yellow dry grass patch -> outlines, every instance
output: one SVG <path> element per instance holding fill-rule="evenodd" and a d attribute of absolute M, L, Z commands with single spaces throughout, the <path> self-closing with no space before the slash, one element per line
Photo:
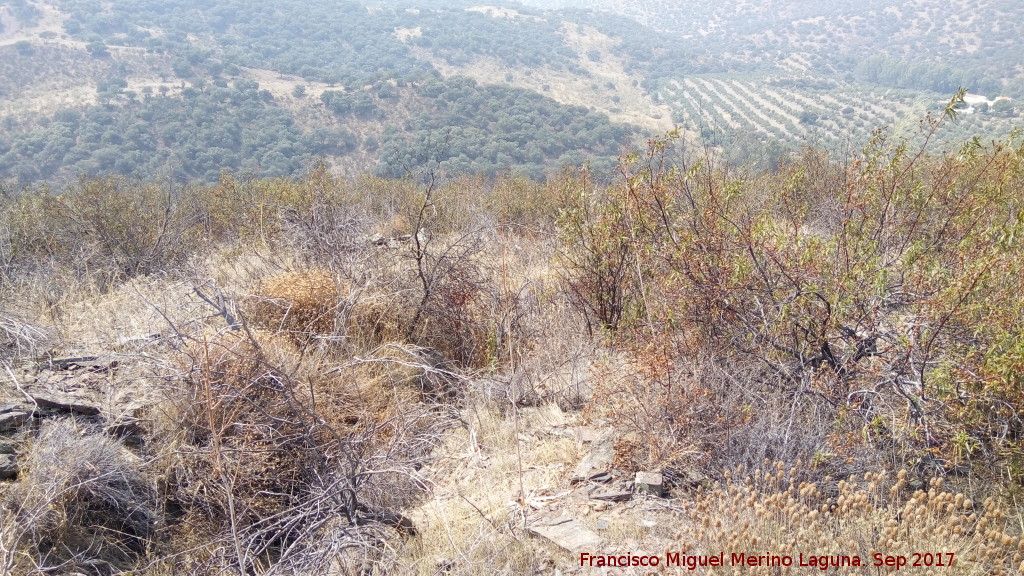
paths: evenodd
<path fill-rule="evenodd" d="M 567 562 L 566 553 L 543 540 L 528 536 L 523 529 L 523 506 L 542 506 L 549 502 L 545 497 L 558 494 L 565 483 L 567 464 L 580 458 L 580 447 L 575 438 L 549 435 L 550 429 L 564 427 L 573 419 L 552 403 L 541 407 L 502 414 L 493 406 L 477 405 L 463 412 L 467 426 L 450 435 L 438 450 L 438 459 L 427 476 L 434 482 L 431 499 L 409 513 L 422 533 L 401 561 L 405 569 L 412 574 L 434 574 L 441 565 L 451 565 L 450 574 L 512 574 L 533 573 L 536 569 Z"/>
<path fill-rule="evenodd" d="M 391 293 L 369 285 L 356 287 L 324 269 L 309 269 L 274 274 L 260 281 L 254 293 L 243 299 L 243 307 L 247 320 L 256 328 L 285 335 L 302 349 L 316 340 L 328 343 L 346 344 L 360 350 L 368 350 L 390 342 L 402 342 L 406 338 L 412 310 L 401 294 Z"/>
<path fill-rule="evenodd" d="M 157 277 L 138 277 L 105 293 L 86 294 L 83 286 L 75 294 L 67 296 L 76 300 L 63 305 L 59 323 L 64 340 L 75 343 L 85 351 L 93 351 L 101 349 L 121 351 L 156 340 L 156 336 L 173 332 L 175 328 L 182 328 L 195 319 L 198 313 L 206 313 L 205 304 L 194 293 L 191 286 L 185 283 L 168 281 Z"/>
<path fill-rule="evenodd" d="M 260 328 L 285 333 L 295 340 L 302 342 L 319 335 L 334 333 L 338 308 L 343 295 L 346 291 L 329 271 L 318 269 L 288 272 L 272 276 L 264 280 L 254 296 L 250 297 L 247 308 L 251 321 Z"/>

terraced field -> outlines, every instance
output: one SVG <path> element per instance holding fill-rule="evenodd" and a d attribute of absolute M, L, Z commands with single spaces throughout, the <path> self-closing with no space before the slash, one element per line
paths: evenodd
<path fill-rule="evenodd" d="M 691 130 L 723 132 L 738 131 L 751 132 L 790 142 L 809 139 L 829 143 L 842 143 L 867 139 L 874 129 L 899 123 L 912 114 L 916 117 L 925 112 L 921 93 L 852 86 L 817 91 L 786 85 L 784 79 L 750 79 L 716 76 L 699 76 L 673 81 L 659 92 L 659 98 L 673 107 L 675 119 Z M 941 98 L 936 94 L 931 100 L 937 106 Z"/>

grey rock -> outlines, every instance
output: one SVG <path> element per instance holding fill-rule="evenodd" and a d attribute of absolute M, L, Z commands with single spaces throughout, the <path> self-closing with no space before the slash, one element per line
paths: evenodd
<path fill-rule="evenodd" d="M 540 521 L 527 528 L 530 533 L 547 539 L 562 548 L 569 551 L 586 550 L 594 550 L 602 544 L 602 538 L 579 521 L 573 518 L 564 515 L 557 518 Z"/>
<path fill-rule="evenodd" d="M 84 415 L 91 416 L 100 414 L 100 409 L 93 405 L 84 402 L 82 398 L 72 394 L 68 394 L 52 391 L 36 392 L 32 397 L 40 407 L 51 408 L 59 411 L 72 412 Z"/>
<path fill-rule="evenodd" d="M 610 471 L 614 456 L 614 448 L 617 435 L 614 429 L 602 431 L 591 443 L 590 451 L 579 463 L 573 475 L 572 482 L 576 483 Z"/>
<path fill-rule="evenodd" d="M 31 412 L 27 410 L 15 409 L 11 409 L 4 412 L 0 412 L 0 432 L 3 432 L 16 429 L 23 425 L 31 416 Z"/>
<path fill-rule="evenodd" d="M 7 479 L 14 478 L 19 474 L 19 469 L 15 456 L 11 454 L 0 454 L 0 479 Z"/>
<path fill-rule="evenodd" d="M 145 443 L 144 439 L 146 433 L 143 421 L 135 418 L 125 416 L 112 423 L 109 423 L 104 430 L 106 434 L 122 440 L 127 446 L 140 447 Z"/>
<path fill-rule="evenodd" d="M 662 473 L 650 471 L 642 471 L 636 473 L 635 480 L 635 491 L 642 493 L 646 493 L 661 497 L 665 494 L 664 487 L 664 481 Z"/>
<path fill-rule="evenodd" d="M 101 373 L 105 373 L 115 368 L 120 364 L 117 360 L 105 359 L 98 356 L 79 356 L 81 357 L 61 358 L 49 358 L 38 363 L 36 367 L 40 370 L 45 370 L 61 372 L 72 372 L 80 370 Z"/>
<path fill-rule="evenodd" d="M 629 501 L 632 497 L 632 493 L 624 490 L 611 490 L 609 491 L 602 491 L 596 492 L 590 495 L 591 499 L 615 502 L 622 502 Z"/>
<path fill-rule="evenodd" d="M 128 417 L 122 417 L 116 421 L 109 423 L 105 429 L 106 434 L 117 437 L 134 436 L 140 436 L 145 434 L 144 422 L 136 418 Z"/>

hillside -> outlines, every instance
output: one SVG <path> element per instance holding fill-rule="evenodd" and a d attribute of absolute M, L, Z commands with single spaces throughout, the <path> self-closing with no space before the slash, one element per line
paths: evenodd
<path fill-rule="evenodd" d="M 433 163 L 409 178 L 334 178 L 322 163 L 296 179 L 222 175 L 216 183 L 184 185 L 117 176 L 85 177 L 58 191 L 36 186 L 0 196 L 0 362 L 0 575 L 400 575 L 650 574 L 650 566 L 617 565 L 619 555 L 658 562 L 657 573 L 717 575 L 823 571 L 870 576 L 905 561 L 900 571 L 968 576 L 1021 573 L 1022 377 L 1024 372 L 1023 145 L 1018 140 L 969 144 L 950 155 L 881 133 L 864 151 L 839 160 L 811 147 L 776 170 L 735 171 L 718 152 L 669 135 L 621 162 L 619 178 L 602 183 L 585 169 L 566 169 L 543 182 L 516 175 L 446 177 Z M 955 100 L 924 128 L 935 132 L 957 112 Z"/>
<path fill-rule="evenodd" d="M 663 574 L 1015 576 L 1024 573 L 1024 141 L 1020 130 L 1024 85 L 1023 9 L 1016 2 L 858 1 L 501 0 L 0 0 L 0 576 L 634 576 Z"/>
<path fill-rule="evenodd" d="M 403 576 L 727 574 L 897 573 L 978 576 L 1024 574 L 1024 246 L 1024 143 L 1018 129 L 1024 88 L 1019 5 L 1003 0 L 963 3 L 824 0 L 493 3 L 429 0 L 2 0 L 0 21 L 0 576 Z"/>
<path fill-rule="evenodd" d="M 507 169 L 539 177 L 590 158 L 598 174 L 607 174 L 623 146 L 676 127 L 731 151 L 729 162 L 770 164 L 809 141 L 840 151 L 864 145 L 875 129 L 893 125 L 903 131 L 963 85 L 989 98 L 936 137 L 952 146 L 972 137 L 1004 137 L 1014 128 L 1021 91 L 1014 3 L 987 3 L 941 22 L 938 6 L 888 8 L 881 3 L 785 3 L 784 9 L 750 5 L 586 4 L 587 10 L 404 1 L 371 7 L 357 3 L 233 2 L 204 3 L 145 0 L 10 0 L 0 8 L 0 113 L 5 131 L 0 137 L 0 174 L 13 183 L 66 182 L 81 174 L 119 173 L 184 181 L 216 181 L 221 170 L 268 176 L 298 174 L 317 158 L 325 158 L 335 174 L 410 172 L 417 159 L 439 153 L 445 171 L 496 174 Z M 991 21 L 1005 23 L 983 35 L 978 26 Z M 427 151 L 426 141 L 445 144 Z"/>
<path fill-rule="evenodd" d="M 469 87 L 454 68 L 442 77 L 429 61 L 458 62 L 496 50 L 486 38 L 522 35 L 490 14 L 460 9 L 391 9 L 370 11 L 356 5 L 324 5 L 334 16 L 327 19 L 305 4 L 234 7 L 226 5 L 207 13 L 208 6 L 183 4 L 168 12 L 156 4 L 124 2 L 100 6 L 78 2 L 64 2 L 26 11 L 21 20 L 6 7 L 8 29 L 0 47 L 6 54 L 3 92 L 8 136 L 0 145 L 0 169 L 23 182 L 107 171 L 215 180 L 223 168 L 268 175 L 293 174 L 319 156 L 330 159 L 339 173 L 399 173 L 406 157 L 422 154 L 418 135 L 407 142 L 390 136 L 397 129 L 409 133 L 420 117 L 448 107 L 439 99 Z M 634 129 L 613 123 L 592 107 L 583 109 L 576 98 L 557 100 L 501 88 L 501 79 L 479 78 L 484 82 L 469 95 L 459 93 L 463 107 L 449 111 L 446 122 L 418 129 L 445 144 L 446 169 L 490 173 L 513 168 L 538 176 L 560 164 L 591 158 L 608 169 Z M 496 56 L 511 64 L 550 66 L 553 71 L 577 67 L 578 55 L 566 47 L 552 49 L 560 24 L 537 20 L 524 27 L 539 38 Z M 506 125 L 531 125 L 533 146 L 502 139 Z M 415 30 L 418 45 L 430 45 L 428 58 L 417 58 L 399 30 Z M 482 105 L 501 112 L 484 122 L 473 108 Z M 212 14 L 235 14 L 230 21 L 212 22 Z M 460 27 L 440 25 L 450 19 Z M 516 99 L 520 105 L 497 104 Z M 279 26 L 281 17 L 293 26 Z M 464 126 L 483 135 L 465 133 Z"/>
<path fill-rule="evenodd" d="M 947 66 L 960 73 L 971 71 L 974 78 L 990 82 L 1018 80 L 1023 69 L 1019 57 L 1023 7 L 1011 0 L 1001 0 L 979 3 L 920 0 L 897 4 L 884 0 L 852 1 L 848 0 L 748 2 L 729 0 L 722 2 L 703 0 L 683 2 L 675 0 L 609 2 L 602 0 L 530 0 L 527 4 L 549 9 L 570 7 L 583 8 L 626 16 L 654 29 L 720 54 L 743 60 L 768 61 L 777 65 L 796 55 L 807 59 L 809 64 L 823 71 L 851 72 L 867 56 L 881 54 L 919 66 Z M 995 86 L 975 86 L 985 93 Z"/>

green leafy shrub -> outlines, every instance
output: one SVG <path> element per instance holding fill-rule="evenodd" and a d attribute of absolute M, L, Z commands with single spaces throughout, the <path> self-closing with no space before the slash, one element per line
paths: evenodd
<path fill-rule="evenodd" d="M 588 315 L 619 335 L 642 365 L 660 369 L 635 351 L 662 350 L 678 366 L 706 363 L 760 392 L 730 406 L 735 413 L 774 405 L 777 395 L 793 395 L 793 411 L 817 405 L 837 427 L 818 447 L 830 465 L 841 467 L 864 443 L 929 472 L 950 473 L 1020 457 L 1022 395 L 1019 383 L 1022 292 L 1019 241 L 1022 225 L 1019 185 L 1024 168 L 1024 147 L 1015 141 L 985 147 L 974 140 L 954 154 L 931 155 L 879 134 L 862 153 L 843 164 L 811 150 L 774 173 L 743 179 L 716 165 L 715 155 L 673 150 L 675 137 L 652 142 L 648 150 L 625 158 L 620 181 L 604 190 L 586 189 L 562 216 L 563 267 L 571 289 Z M 925 119 L 925 143 L 941 126 L 940 119 Z M 666 407 L 675 404 L 676 389 L 652 400 Z M 711 387 L 706 402 L 722 402 L 721 390 Z M 722 456 L 725 442 L 707 449 Z M 880 418 L 885 426 L 867 426 Z"/>

